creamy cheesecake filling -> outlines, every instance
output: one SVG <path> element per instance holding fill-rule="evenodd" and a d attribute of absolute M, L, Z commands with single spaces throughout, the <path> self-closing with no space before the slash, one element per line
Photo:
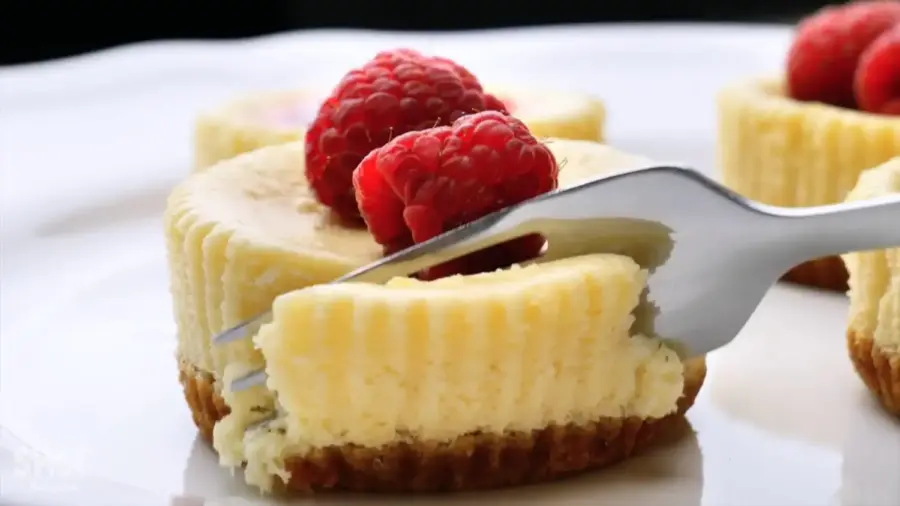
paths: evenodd
<path fill-rule="evenodd" d="M 877 346 L 893 349 L 900 352 L 900 248 L 854 253 L 842 256 L 850 274 L 850 329 L 862 336 L 872 337 Z M 900 192 L 900 156 L 882 165 L 864 172 L 855 187 L 848 196 L 848 200 L 862 200 Z"/>
<path fill-rule="evenodd" d="M 428 283 L 398 278 L 384 286 L 359 284 L 317 285 L 276 298 L 273 322 L 263 327 L 255 339 L 266 360 L 269 387 L 224 395 L 233 412 L 215 428 L 215 445 L 225 464 L 238 465 L 245 460 L 247 481 L 267 490 L 274 475 L 285 478 L 284 457 L 350 444 L 372 448 L 399 441 L 445 442 L 464 434 L 525 432 L 568 423 L 585 424 L 603 417 L 660 418 L 674 411 L 683 389 L 683 366 L 677 354 L 658 340 L 629 333 L 647 275 L 632 259 L 613 255 L 593 255 L 474 276 L 457 276 Z M 246 431 L 247 426 L 263 416 L 253 408 L 272 405 L 272 391 L 279 401 L 279 417 L 268 429 Z"/>
<path fill-rule="evenodd" d="M 296 142 L 268 148 L 224 162 L 213 174 L 199 173 L 177 188 L 170 198 L 165 217 L 175 310 L 179 332 L 179 354 L 181 358 L 221 379 L 226 365 L 233 363 L 260 365 L 262 358 L 249 340 L 213 347 L 211 343 L 212 336 L 268 309 L 277 295 L 311 285 L 328 282 L 352 270 L 382 257 L 382 249 L 363 228 L 346 228 L 315 200 L 307 185 L 303 169 L 304 155 L 302 142 Z M 626 154 L 593 142 L 550 139 L 546 142 L 561 166 L 559 182 L 561 188 L 606 173 L 635 169 L 650 164 L 647 159 Z"/>

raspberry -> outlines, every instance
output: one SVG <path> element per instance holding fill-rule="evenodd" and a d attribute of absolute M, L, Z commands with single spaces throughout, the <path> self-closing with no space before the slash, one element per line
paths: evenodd
<path fill-rule="evenodd" d="M 501 100 L 484 91 L 475 76 L 463 67 L 447 59 L 424 56 L 414 50 L 401 49 L 379 53 L 365 65 L 346 74 L 322 105 L 306 134 L 306 176 L 318 200 L 347 221 L 357 221 L 360 217 L 352 184 L 352 174 L 359 163 L 370 151 L 407 132 L 451 124 L 462 115 L 488 110 L 507 112 Z"/>
<path fill-rule="evenodd" d="M 790 96 L 801 101 L 816 101 L 836 106 L 852 108 L 856 106 L 854 94 L 854 74 L 862 53 L 878 36 L 900 22 L 900 1 L 875 0 L 855 3 L 839 7 L 827 7 L 801 22 L 788 56 L 787 85 Z"/>
<path fill-rule="evenodd" d="M 497 112 L 491 111 L 461 117 L 450 126 L 406 133 L 366 156 L 354 174 L 353 183 L 362 214 L 375 240 L 389 253 L 427 240 L 493 212 L 555 189 L 557 185 L 558 165 L 550 150 L 535 139 L 524 124 L 516 118 Z M 543 238 L 527 236 L 465 256 L 420 274 L 429 280 L 455 273 L 468 274 L 492 270 L 535 257 L 543 245 Z"/>
<path fill-rule="evenodd" d="M 855 78 L 855 90 L 857 101 L 861 109 L 868 112 L 892 115 L 900 115 L 900 23 L 893 28 L 883 34 L 870 45 L 863 54 Z"/>

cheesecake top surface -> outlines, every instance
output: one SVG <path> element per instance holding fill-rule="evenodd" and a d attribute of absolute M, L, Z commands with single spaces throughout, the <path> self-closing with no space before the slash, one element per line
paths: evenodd
<path fill-rule="evenodd" d="M 245 241 L 288 254 L 299 253 L 344 270 L 355 268 L 380 258 L 383 251 L 364 228 L 345 226 L 329 210 L 317 202 L 306 181 L 304 170 L 304 147 L 302 141 L 264 148 L 223 162 L 202 173 L 192 175 L 175 189 L 169 199 L 169 210 L 188 207 L 198 220 L 210 222 L 231 233 L 234 240 Z M 565 187 L 592 177 L 641 167 L 650 163 L 647 159 L 618 151 L 605 145 L 587 141 L 548 139 L 547 143 L 560 165 L 559 186 Z"/>

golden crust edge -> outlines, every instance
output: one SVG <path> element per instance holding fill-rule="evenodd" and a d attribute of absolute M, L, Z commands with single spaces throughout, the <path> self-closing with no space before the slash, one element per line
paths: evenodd
<path fill-rule="evenodd" d="M 900 350 L 888 350 L 876 345 L 872 337 L 862 334 L 851 329 L 847 333 L 847 345 L 850 358 L 857 373 L 868 389 L 888 412 L 900 417 Z"/>
<path fill-rule="evenodd" d="M 846 292 L 848 288 L 848 273 L 844 264 L 840 257 L 832 256 L 805 262 L 794 267 L 782 276 L 783 280 L 793 283 L 838 292 Z"/>
<path fill-rule="evenodd" d="M 490 489 L 544 482 L 587 471 L 609 466 L 650 448 L 676 439 L 690 429 L 684 414 L 693 404 L 706 378 L 706 361 L 701 357 L 685 362 L 685 387 L 676 412 L 659 419 L 619 418 L 604 418 L 587 425 L 552 426 L 529 434 L 494 435 L 486 434 L 464 435 L 446 444 L 422 443 L 399 443 L 376 449 L 358 447 L 351 445 L 319 450 L 307 456 L 288 458 L 286 463 L 291 479 L 277 487 L 281 491 L 305 492 L 332 489 L 364 492 L 424 492 Z M 179 378 L 194 421 L 203 439 L 211 443 L 214 424 L 228 414 L 229 408 L 217 391 L 211 375 L 181 360 Z"/>

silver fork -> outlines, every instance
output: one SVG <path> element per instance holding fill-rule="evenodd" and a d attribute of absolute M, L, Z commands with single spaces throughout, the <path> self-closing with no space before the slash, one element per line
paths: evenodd
<path fill-rule="evenodd" d="M 769 206 L 743 198 L 696 171 L 674 166 L 656 166 L 587 181 L 578 185 L 546 194 L 500 211 L 361 268 L 334 281 L 384 282 L 395 276 L 404 276 L 523 235 L 538 233 L 548 239 L 546 251 L 537 261 L 541 262 L 591 253 L 617 253 L 629 256 L 650 272 L 647 289 L 637 310 L 633 329 L 669 340 L 688 356 L 705 354 L 729 343 L 742 329 L 766 293 L 787 269 L 809 259 L 855 251 L 900 246 L 900 195 L 858 202 L 807 208 L 785 208 Z M 262 314 L 213 338 L 216 345 L 250 337 L 261 325 L 271 320 L 271 313 Z M 235 380 L 230 386 L 236 392 L 265 383 L 266 373 L 260 369 Z"/>

